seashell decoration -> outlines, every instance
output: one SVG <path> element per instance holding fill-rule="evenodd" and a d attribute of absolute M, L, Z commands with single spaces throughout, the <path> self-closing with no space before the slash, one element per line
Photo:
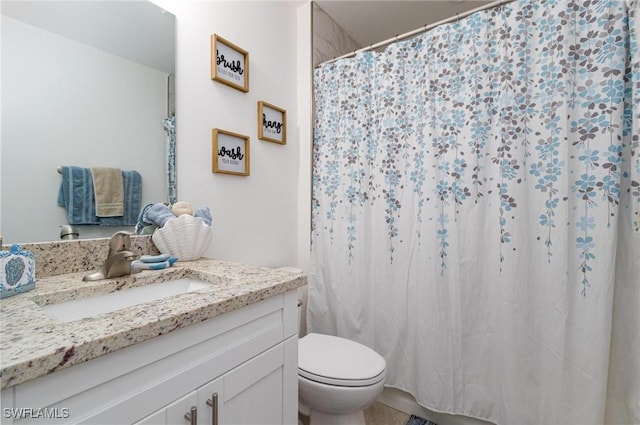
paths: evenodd
<path fill-rule="evenodd" d="M 189 261 L 199 259 L 210 245 L 212 238 L 212 228 L 206 224 L 202 218 L 185 214 L 173 219 L 168 220 L 163 227 L 155 230 L 152 236 L 152 240 L 155 245 L 162 254 L 169 254 L 179 257 L 179 261 Z"/>

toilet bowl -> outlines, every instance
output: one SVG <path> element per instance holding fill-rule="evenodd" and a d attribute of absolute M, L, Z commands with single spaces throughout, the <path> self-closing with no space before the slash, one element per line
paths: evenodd
<path fill-rule="evenodd" d="M 299 339 L 298 348 L 298 386 L 299 412 L 310 418 L 310 425 L 365 425 L 363 410 L 372 405 L 383 391 L 386 373 L 386 361 L 381 355 L 364 345 L 344 338 L 316 333 L 311 333 Z M 278 270 L 293 273 L 301 273 L 303 270 L 293 267 L 283 267 Z M 302 308 L 299 309 L 299 331 L 302 323 Z"/>
<path fill-rule="evenodd" d="M 298 371 L 299 401 L 302 413 L 310 417 L 310 425 L 365 425 L 363 410 L 373 404 L 383 390 L 386 373 L 386 363 L 383 357 L 369 348 L 354 341 L 334 336 L 312 333 L 299 340 L 298 351 L 299 364 Z"/>

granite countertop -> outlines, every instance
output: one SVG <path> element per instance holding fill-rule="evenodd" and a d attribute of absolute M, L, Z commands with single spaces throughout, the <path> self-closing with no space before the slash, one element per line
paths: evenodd
<path fill-rule="evenodd" d="M 306 275 L 218 260 L 201 259 L 183 263 L 179 262 L 170 268 L 156 271 L 147 270 L 130 276 L 83 283 L 82 278 L 87 272 L 74 273 L 37 279 L 35 290 L 0 301 L 0 388 L 4 389 L 92 359 L 132 345 L 208 319 L 307 284 Z M 180 279 L 186 277 L 203 280 L 214 284 L 208 288 L 122 309 L 112 312 L 64 323 L 50 316 L 41 306 L 168 280 Z"/>

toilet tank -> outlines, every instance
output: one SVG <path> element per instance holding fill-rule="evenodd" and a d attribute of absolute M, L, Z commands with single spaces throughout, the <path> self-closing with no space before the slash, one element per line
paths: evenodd
<path fill-rule="evenodd" d="M 306 318 L 306 310 L 307 288 L 305 285 L 304 287 L 298 288 L 298 334 L 299 338 L 303 337 L 307 333 Z M 296 274 L 303 273 L 303 270 L 299 268 L 286 266 L 288 267 L 280 267 L 278 270 Z"/>

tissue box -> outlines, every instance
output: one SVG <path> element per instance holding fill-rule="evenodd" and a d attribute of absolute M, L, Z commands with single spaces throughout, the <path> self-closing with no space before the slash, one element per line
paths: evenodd
<path fill-rule="evenodd" d="M 33 254 L 27 250 L 23 250 L 19 244 L 13 244 L 9 251 L 0 251 L 0 298 L 5 298 L 31 290 L 35 288 L 35 259 Z"/>

